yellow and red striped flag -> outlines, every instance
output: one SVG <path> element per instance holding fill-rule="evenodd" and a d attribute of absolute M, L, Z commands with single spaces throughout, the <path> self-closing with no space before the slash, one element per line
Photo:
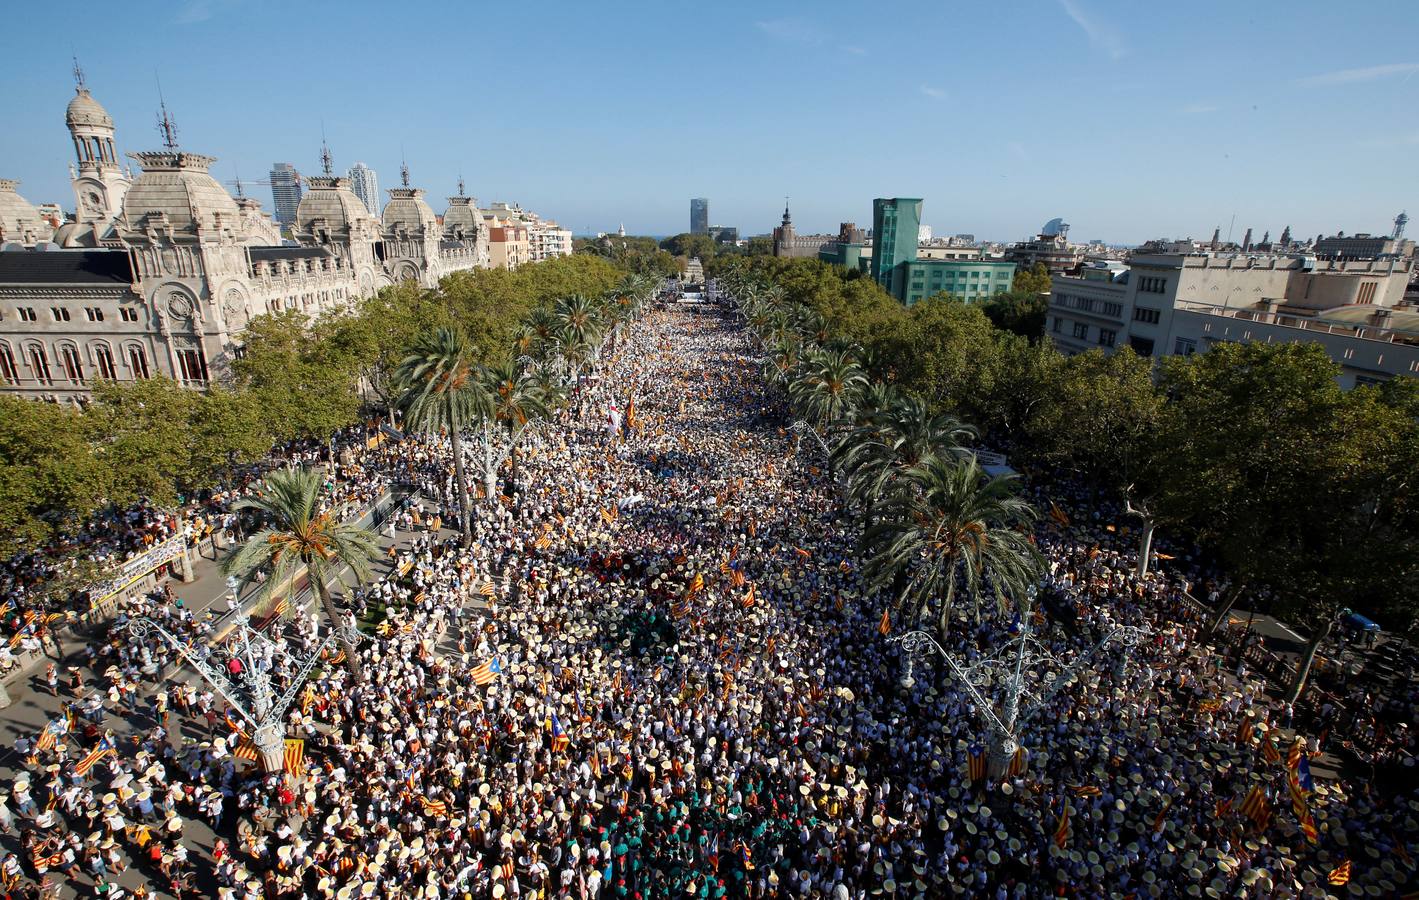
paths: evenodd
<path fill-rule="evenodd" d="M 1057 827 L 1054 834 L 1054 841 L 1057 847 L 1061 850 L 1065 848 L 1068 842 L 1070 814 L 1070 809 L 1066 802 L 1063 808 Z"/>
<path fill-rule="evenodd" d="M 879 633 L 885 636 L 891 632 L 891 626 L 889 614 L 889 609 L 884 609 L 878 628 Z"/>
<path fill-rule="evenodd" d="M 110 753 L 116 753 L 116 748 L 113 742 L 109 737 L 105 736 L 87 755 L 76 764 L 74 774 L 79 777 L 83 777 L 99 760 Z"/>
<path fill-rule="evenodd" d="M 447 813 L 447 806 L 444 800 L 430 800 L 429 798 L 420 796 L 419 800 L 426 814 L 433 816 L 445 816 Z"/>
<path fill-rule="evenodd" d="M 1352 865 L 1351 861 L 1347 859 L 1328 873 L 1328 883 L 1333 886 L 1343 886 L 1347 884 L 1350 879 Z"/>
<path fill-rule="evenodd" d="M 753 606 L 756 598 L 756 585 L 750 583 L 748 591 L 741 601 L 741 606 L 746 609 Z"/>

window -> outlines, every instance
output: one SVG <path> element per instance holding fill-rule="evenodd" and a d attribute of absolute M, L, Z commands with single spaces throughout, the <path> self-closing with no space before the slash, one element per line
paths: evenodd
<path fill-rule="evenodd" d="M 1056 316 L 1053 320 L 1052 331 L 1056 333 L 1061 332 L 1063 320 Z"/>
<path fill-rule="evenodd" d="M 131 322 L 137 322 L 139 317 L 136 309 L 125 307 L 120 307 L 120 316 L 122 321 Z"/>
<path fill-rule="evenodd" d="M 71 383 L 80 384 L 84 383 L 84 378 L 82 366 L 77 350 L 69 345 L 61 348 L 60 355 L 65 371 L 66 377 Z"/>
<path fill-rule="evenodd" d="M 29 361 L 37 380 L 41 384 L 48 385 L 52 383 L 52 378 L 47 358 L 42 347 L 37 345 L 31 345 L 28 352 Z"/>
<path fill-rule="evenodd" d="M 17 307 L 17 311 L 22 321 L 34 322 L 37 321 L 36 311 L 32 308 L 26 307 Z"/>
<path fill-rule="evenodd" d="M 1165 293 L 1167 284 L 1166 279 L 1159 277 L 1143 277 L 1139 279 L 1138 288 L 1139 292 L 1144 292 L 1160 294 Z"/>
<path fill-rule="evenodd" d="M 9 384 L 15 384 L 19 382 L 18 369 L 11 348 L 5 344 L 0 344 L 0 381 Z"/>
<path fill-rule="evenodd" d="M 104 321 L 104 314 L 101 308 L 94 307 L 84 308 L 89 322 L 100 322 Z"/>
<path fill-rule="evenodd" d="M 1196 339 L 1178 338 L 1175 341 L 1174 354 L 1187 356 L 1196 353 L 1197 347 Z"/>
<path fill-rule="evenodd" d="M 70 313 L 66 308 L 58 307 L 52 307 L 51 309 L 54 321 L 70 321 Z"/>
<path fill-rule="evenodd" d="M 1082 340 L 1086 340 L 1088 336 L 1088 325 L 1085 323 L 1073 323 L 1073 337 Z"/>
<path fill-rule="evenodd" d="M 1098 346 L 1111 348 L 1115 346 L 1117 332 L 1114 330 L 1100 328 L 1098 338 Z"/>
<path fill-rule="evenodd" d="M 1117 318 L 1121 316 L 1122 312 L 1122 306 L 1119 302 L 1104 301 L 1102 304 L 1102 313 L 1107 316 Z"/>
<path fill-rule="evenodd" d="M 178 360 L 181 371 L 181 377 L 184 382 L 205 382 L 207 378 L 207 372 L 203 355 L 200 349 L 178 349 L 177 354 Z"/>
<path fill-rule="evenodd" d="M 108 380 L 116 380 L 116 369 L 111 351 L 107 345 L 100 344 L 94 348 L 94 355 L 100 378 Z"/>
<path fill-rule="evenodd" d="M 150 375 L 146 355 L 141 346 L 131 345 L 128 349 L 128 363 L 135 379 L 148 379 Z"/>
<path fill-rule="evenodd" d="M 1147 357 L 1151 357 L 1153 353 L 1155 343 L 1153 339 L 1134 336 L 1130 338 L 1130 345 L 1139 356 Z"/>
<path fill-rule="evenodd" d="M 1157 324 L 1160 319 L 1160 310 L 1143 307 L 1136 307 L 1134 311 L 1134 320 L 1146 324 Z"/>

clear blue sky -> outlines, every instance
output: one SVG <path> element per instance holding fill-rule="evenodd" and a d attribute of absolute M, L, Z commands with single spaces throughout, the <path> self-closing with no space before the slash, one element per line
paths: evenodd
<path fill-rule="evenodd" d="M 461 171 L 478 199 L 518 201 L 574 228 L 669 234 L 687 229 L 689 197 L 710 197 L 712 221 L 760 234 L 775 225 L 788 193 L 799 230 L 834 230 L 840 220 L 870 223 L 873 196 L 920 196 L 935 231 L 1017 240 L 1062 215 L 1077 238 L 1135 242 L 1158 236 L 1209 236 L 1214 226 L 1279 230 L 1289 223 L 1297 235 L 1384 230 L 1402 208 L 1419 215 L 1419 13 L 1412 0 L 1375 0 L 1358 9 L 1327 2 L 1154 4 L 1111 0 L 1029 0 L 995 3 L 406 3 L 187 0 L 167 4 L 27 3 L 9 8 L 0 43 L 8 74 L 0 102 L 0 177 L 18 178 L 29 201 L 73 204 L 65 167 L 72 153 L 63 125 L 71 51 L 78 54 L 94 94 L 114 114 L 123 151 L 157 148 L 155 69 L 186 148 L 218 157 L 218 178 L 262 178 L 273 160 L 317 173 L 322 122 L 339 169 L 361 159 L 378 170 L 382 190 L 397 183 L 401 152 L 440 212 Z"/>

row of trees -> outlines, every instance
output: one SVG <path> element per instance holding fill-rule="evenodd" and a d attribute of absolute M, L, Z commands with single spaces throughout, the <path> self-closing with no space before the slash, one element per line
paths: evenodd
<path fill-rule="evenodd" d="M 885 616 L 915 627 L 933 615 L 944 634 L 958 610 L 958 585 L 963 586 L 977 624 L 982 616 L 981 598 L 989 594 L 1001 608 L 1012 598 L 1022 607 L 1041 571 L 1041 557 L 1030 542 L 1027 527 L 1036 514 L 1018 495 L 1018 480 L 1012 476 L 987 476 L 967 446 L 976 436 L 975 430 L 950 413 L 933 411 L 925 401 L 868 374 L 868 350 L 841 338 L 828 337 L 832 329 L 818 312 L 786 301 L 782 292 L 738 271 L 723 279 L 765 349 L 764 376 L 786 393 L 798 423 L 795 431 L 811 433 L 827 454 L 830 472 L 861 517 L 867 573 L 875 589 L 885 589 L 890 600 Z"/>
<path fill-rule="evenodd" d="M 194 492 L 228 482 L 236 471 L 265 455 L 276 445 L 299 440 L 326 441 L 335 431 L 358 422 L 371 407 L 388 412 L 399 397 L 392 377 L 415 337 L 433 328 L 457 324 L 463 328 L 472 365 L 499 364 L 527 322 L 562 296 L 600 296 L 618 285 L 625 273 L 611 262 L 590 255 L 525 265 L 516 270 L 482 270 L 451 275 L 432 291 L 407 282 L 384 290 L 349 310 L 310 322 L 298 310 L 260 317 L 251 323 L 228 375 L 203 394 L 161 378 L 131 383 L 95 383 L 92 402 L 81 410 L 0 396 L 0 559 L 75 533 L 105 508 L 123 508 L 141 499 L 168 507 Z"/>
<path fill-rule="evenodd" d="M 1135 518 L 1146 545 L 1157 528 L 1204 548 L 1231 582 L 1212 618 L 1214 627 L 1240 598 L 1309 629 L 1306 664 L 1345 608 L 1364 612 L 1396 631 L 1415 631 L 1415 579 L 1419 574 L 1419 515 L 1413 473 L 1419 470 L 1419 383 L 1407 378 L 1345 392 L 1338 387 L 1339 369 L 1317 344 L 1222 344 L 1203 354 L 1152 361 L 1126 349 L 1064 357 L 1047 344 L 994 326 L 979 307 L 940 297 L 905 309 L 870 281 L 812 261 L 756 259 L 724 272 L 725 282 L 738 288 L 771 286 L 772 302 L 745 304 L 750 324 L 766 337 L 766 367 L 772 377 L 802 379 L 805 361 L 819 372 L 819 387 L 797 387 L 800 411 L 811 417 L 805 393 L 856 383 L 869 409 L 882 409 L 887 384 L 916 407 L 917 424 L 942 415 L 977 424 L 987 445 L 1008 452 L 1017 468 L 1090 488 L 1098 502 L 1124 509 Z M 831 428 L 856 432 L 861 415 L 847 413 Z M 882 444 L 900 442 L 910 458 L 919 458 L 911 439 L 897 434 Z M 1292 691 L 1303 688 L 1308 665 L 1303 665 Z M 834 457 L 845 470 L 853 456 L 839 451 Z M 786 327 L 803 340 L 782 340 Z M 849 378 L 846 361 L 859 371 Z"/>
<path fill-rule="evenodd" d="M 653 298 L 659 282 L 631 274 L 612 290 L 592 298 L 577 293 L 537 307 L 494 359 L 480 363 L 480 345 L 459 325 L 437 325 L 413 337 L 389 379 L 405 427 L 449 437 L 454 467 L 461 536 L 464 546 L 470 545 L 472 501 L 464 463 L 463 442 L 476 435 L 485 449 L 485 500 L 495 501 L 496 461 L 493 454 L 495 432 L 503 435 L 510 458 L 508 493 L 516 493 L 518 444 L 528 428 L 552 415 L 579 388 L 582 376 L 615 348 L 625 330 Z M 374 534 L 322 509 L 323 479 L 310 470 L 281 470 L 268 475 L 255 497 L 241 501 L 236 507 L 257 510 L 266 525 L 223 562 L 223 571 L 238 578 L 242 589 L 259 582 L 268 593 L 304 569 L 333 628 L 341 628 L 342 618 L 329 590 L 329 578 L 348 572 L 356 583 L 367 580 L 379 544 Z M 359 681 L 364 675 L 349 629 L 337 631 L 351 675 Z"/>

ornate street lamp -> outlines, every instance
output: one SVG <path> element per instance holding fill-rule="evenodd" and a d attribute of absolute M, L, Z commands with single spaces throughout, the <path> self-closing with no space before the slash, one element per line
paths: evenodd
<path fill-rule="evenodd" d="M 989 737 L 989 774 L 992 779 L 1002 779 L 1018 749 L 1021 729 L 1086 668 L 1107 645 L 1116 641 L 1127 647 L 1137 646 L 1148 633 L 1146 628 L 1131 626 L 1115 626 L 1088 650 L 1068 660 L 1057 657 L 1034 638 L 1030 621 L 1032 604 L 1027 604 L 1027 609 L 1022 613 L 1018 636 L 992 655 L 968 664 L 959 663 L 925 631 L 915 630 L 893 638 L 888 642 L 900 642 L 906 655 L 903 687 L 909 690 L 913 682 L 912 673 L 915 653 L 934 650 L 945 662 L 955 679 L 971 698 L 984 721 Z"/>
<path fill-rule="evenodd" d="M 290 685 L 278 697 L 270 669 L 280 645 L 249 625 L 249 620 L 244 613 L 235 622 L 233 634 L 224 645 L 215 648 L 199 642 L 195 646 L 178 638 L 150 619 L 142 618 L 131 620 L 126 627 L 139 640 L 156 633 L 166 640 L 232 707 L 252 728 L 252 741 L 266 772 L 280 771 L 284 763 L 284 718 L 307 676 L 325 650 L 342 636 L 354 646 L 364 637 L 353 625 L 333 627 L 311 654 L 304 659 L 294 656 L 294 676 Z"/>

